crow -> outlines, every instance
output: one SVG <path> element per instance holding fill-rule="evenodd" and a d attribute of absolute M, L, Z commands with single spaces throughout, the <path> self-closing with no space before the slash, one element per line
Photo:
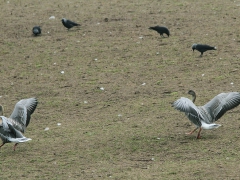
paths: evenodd
<path fill-rule="evenodd" d="M 156 31 L 160 34 L 161 37 L 165 37 L 163 35 L 164 33 L 167 34 L 168 38 L 170 34 L 170 33 L 168 29 L 166 27 L 160 26 L 154 26 L 156 27 L 152 27 L 148 28 Z"/>
<path fill-rule="evenodd" d="M 80 24 L 78 24 L 69 20 L 68 20 L 64 18 L 62 20 L 62 24 L 69 30 L 71 28 L 75 26 L 80 26 Z"/>
<path fill-rule="evenodd" d="M 192 47 L 193 52 L 195 49 L 199 51 L 200 52 L 201 52 L 200 58 L 202 56 L 205 51 L 210 50 L 217 50 L 217 48 L 215 47 L 203 44 L 193 44 Z"/>
<path fill-rule="evenodd" d="M 36 26 L 34 27 L 33 27 L 32 31 L 35 36 L 39 35 L 40 33 L 41 35 L 41 30 L 40 26 Z"/>

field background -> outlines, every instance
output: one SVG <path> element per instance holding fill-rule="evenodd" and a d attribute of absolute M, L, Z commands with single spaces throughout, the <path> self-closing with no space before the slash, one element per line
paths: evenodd
<path fill-rule="evenodd" d="M 0 102 L 5 108 L 5 117 L 10 115 L 16 102 L 23 98 L 38 97 L 39 103 L 25 134 L 32 141 L 21 144 L 13 151 L 13 144 L 5 144 L 0 151 L 0 179 L 138 179 L 240 179 L 239 171 L 240 167 L 240 107 L 230 111 L 217 122 L 223 125 L 215 130 L 203 130 L 201 139 L 197 140 L 195 134 L 188 136 L 184 133 L 195 128 L 184 115 L 171 107 L 171 103 L 182 96 L 191 98 L 187 93 L 189 89 L 195 90 L 197 94 L 196 105 L 202 105 L 221 92 L 239 91 L 240 78 L 239 74 L 240 42 L 239 30 L 240 1 L 174 0 L 143 0 L 139 1 L 119 0 L 104 1 L 92 0 L 71 1 L 57 0 L 48 1 L 44 0 L 2 0 L 0 4 L 1 9 L 0 14 L 0 73 L 1 77 Z M 205 52 L 202 58 L 199 58 L 200 52 L 191 52 L 191 46 L 194 42 L 217 46 L 218 50 Z M 171 34 L 169 38 L 161 38 L 158 33 L 147 28 L 160 24 L 169 28 Z M 81 24 L 81 28 L 73 28 L 67 31 L 60 21 L 64 17 Z M 35 24 L 42 27 L 42 36 L 32 37 L 32 28 Z M 55 19 L 48 18 L 55 15 Z M 48 131 L 43 130 L 48 127 Z"/>

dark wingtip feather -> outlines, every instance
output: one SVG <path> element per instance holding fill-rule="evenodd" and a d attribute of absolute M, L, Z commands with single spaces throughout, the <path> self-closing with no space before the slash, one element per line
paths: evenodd
<path fill-rule="evenodd" d="M 35 110 L 38 104 L 38 102 L 37 98 L 33 97 L 35 98 L 31 98 L 35 100 L 35 101 L 31 106 L 29 110 L 30 114 L 34 114 L 33 113 Z"/>

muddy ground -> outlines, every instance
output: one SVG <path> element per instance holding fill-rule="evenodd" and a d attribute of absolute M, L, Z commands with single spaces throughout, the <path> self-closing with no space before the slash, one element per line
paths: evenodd
<path fill-rule="evenodd" d="M 145 179 L 239 179 L 240 121 L 240 106 L 230 111 L 217 122 L 223 126 L 215 130 L 203 130 L 201 139 L 197 140 L 195 134 L 188 136 L 184 133 L 195 128 L 184 115 L 171 107 L 171 103 L 182 96 L 191 98 L 187 93 L 190 88 L 197 92 L 196 105 L 202 105 L 221 92 L 239 91 L 240 80 L 239 76 L 240 40 L 239 33 L 240 1 L 227 1 L 221 0 L 212 2 L 206 1 L 178 0 L 168 1 L 146 0 L 138 1 L 116 0 L 100 2 L 96 0 L 82 1 L 73 0 L 69 1 L 58 0 L 46 1 L 28 0 L 0 1 L 1 8 L 0 15 L 1 19 L 0 24 L 0 73 L 1 77 L 0 102 L 5 108 L 5 117 L 10 115 L 16 102 L 23 98 L 38 97 L 39 104 L 24 135 L 33 141 L 21 144 L 13 151 L 13 144 L 5 144 L 0 151 L 0 175 L 4 179 Z M 218 51 L 208 51 L 199 59 L 200 52 L 191 52 L 191 46 L 194 42 L 217 46 Z M 162 25 L 168 27 L 171 34 L 169 38 L 162 38 L 148 27 Z M 70 19 L 81 24 L 81 28 L 73 28 L 67 31 L 60 22 L 63 17 Z M 34 25 L 41 25 L 42 35 L 38 37 L 32 36 L 31 30 Z M 48 18 L 55 15 L 55 19 Z"/>

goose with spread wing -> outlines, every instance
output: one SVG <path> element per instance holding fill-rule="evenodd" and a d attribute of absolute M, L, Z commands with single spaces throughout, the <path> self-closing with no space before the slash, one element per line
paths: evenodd
<path fill-rule="evenodd" d="M 196 94 L 193 90 L 189 90 L 188 94 L 192 95 L 193 98 L 192 102 L 190 99 L 183 97 L 177 100 L 173 103 L 173 107 L 178 110 L 185 113 L 189 120 L 196 125 L 196 128 L 192 131 L 189 133 L 185 133 L 187 134 L 191 134 L 197 130 L 200 127 L 197 137 L 198 140 L 200 138 L 200 134 L 202 129 L 212 129 L 217 128 L 221 126 L 220 124 L 215 124 L 214 122 L 221 118 L 227 111 L 232 109 L 236 107 L 240 104 L 240 93 L 238 92 L 221 93 L 216 96 L 211 100 L 203 106 L 196 106 L 194 103 L 196 99 Z"/>
<path fill-rule="evenodd" d="M 15 107 L 12 113 L 9 118 L 3 116 L 3 108 L 1 104 L 0 107 L 0 137 L 2 141 L 2 145 L 0 145 L 0 149 L 5 143 L 11 143 L 11 142 L 15 143 L 14 148 L 14 152 L 18 143 L 26 142 L 32 139 L 24 137 L 23 133 L 25 132 L 26 128 L 30 122 L 31 115 L 35 110 L 37 106 L 38 102 L 36 98 L 30 98 L 28 99 L 23 99 L 16 103 Z"/>

